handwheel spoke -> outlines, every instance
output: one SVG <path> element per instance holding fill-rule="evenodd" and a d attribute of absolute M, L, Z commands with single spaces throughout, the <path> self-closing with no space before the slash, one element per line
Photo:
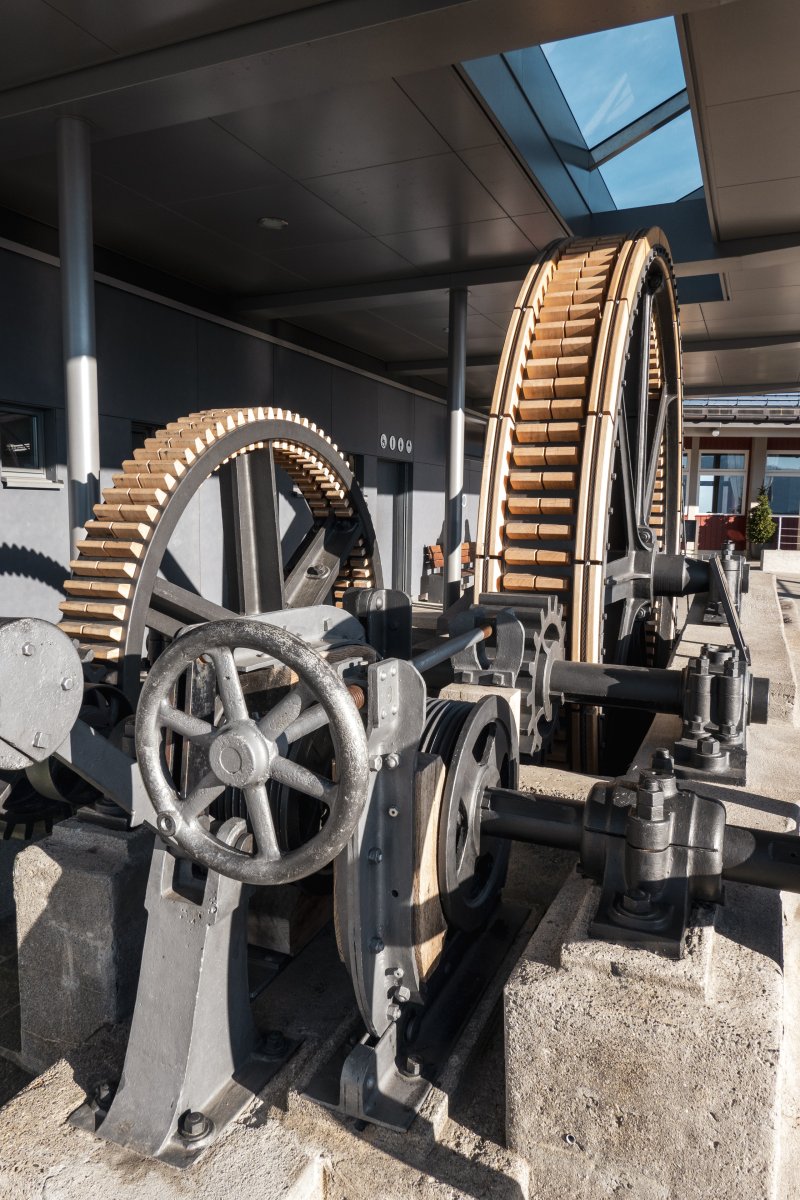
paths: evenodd
<path fill-rule="evenodd" d="M 226 718 L 230 722 L 245 720 L 249 717 L 232 650 L 226 646 L 215 648 L 209 651 L 216 671 L 217 685 Z"/>
<path fill-rule="evenodd" d="M 261 783 L 244 789 L 248 813 L 255 837 L 257 856 L 270 861 L 277 860 L 280 856 L 280 850 L 272 818 L 266 786 Z"/>
<path fill-rule="evenodd" d="M 210 743 L 216 735 L 216 731 L 210 723 L 174 707 L 164 700 L 159 707 L 159 719 L 162 725 L 200 745 Z"/>
<path fill-rule="evenodd" d="M 282 734 L 280 740 L 280 748 L 282 752 L 285 745 L 287 747 L 304 737 L 328 724 L 330 720 L 330 716 L 321 704 L 314 704 L 289 724 Z"/>
<path fill-rule="evenodd" d="M 219 781 L 212 771 L 207 771 L 195 787 L 187 796 L 181 806 L 181 812 L 185 819 L 190 820 L 202 814 L 225 790 L 225 785 Z"/>
<path fill-rule="evenodd" d="M 307 691 L 302 685 L 298 685 L 283 697 L 258 723 L 259 728 L 266 738 L 274 741 L 298 718 L 308 697 Z"/>
<path fill-rule="evenodd" d="M 308 796 L 323 801 L 330 806 L 333 802 L 337 789 L 337 785 L 297 763 L 285 758 L 277 758 L 271 763 L 270 774 L 272 779 Z"/>

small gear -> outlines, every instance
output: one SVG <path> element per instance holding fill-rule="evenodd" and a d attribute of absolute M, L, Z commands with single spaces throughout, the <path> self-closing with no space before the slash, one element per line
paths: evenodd
<path fill-rule="evenodd" d="M 565 657 L 566 628 L 561 603 L 553 596 L 548 596 L 543 604 L 532 628 L 532 651 L 528 666 L 531 677 L 531 686 L 526 707 L 528 718 L 527 736 L 522 732 L 520 749 L 530 756 L 540 756 L 550 748 L 557 725 L 560 705 L 550 695 L 549 681 L 553 663 Z"/>

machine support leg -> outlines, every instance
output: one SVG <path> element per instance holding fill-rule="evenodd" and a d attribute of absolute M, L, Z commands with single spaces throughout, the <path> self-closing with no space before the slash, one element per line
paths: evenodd
<path fill-rule="evenodd" d="M 459 599 L 461 587 L 462 508 L 464 468 L 466 342 L 467 316 L 467 289 L 461 288 L 449 291 L 448 389 L 447 395 L 448 427 L 445 532 L 445 566 L 444 607 L 445 611 Z"/>
<path fill-rule="evenodd" d="M 83 120 L 63 116 L 58 122 L 58 179 L 62 314 L 68 446 L 68 496 L 72 554 L 76 555 L 76 546 L 99 498 L 100 470 L 97 375 L 95 335 L 91 184 L 91 156 L 89 127 Z"/>

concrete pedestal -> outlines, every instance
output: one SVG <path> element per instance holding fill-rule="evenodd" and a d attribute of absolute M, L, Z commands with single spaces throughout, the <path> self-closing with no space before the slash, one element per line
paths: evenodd
<path fill-rule="evenodd" d="M 628 1194 L 640 1200 L 724 1196 L 753 1200 L 776 1196 L 779 1111 L 779 1052 L 782 1036 L 781 908 L 779 895 L 729 884 L 725 909 L 696 909 L 696 924 L 688 931 L 684 958 L 678 962 L 655 953 L 588 939 L 588 926 L 596 909 L 600 888 L 575 875 L 565 885 L 533 937 L 505 989 L 507 1143 L 531 1165 L 531 1193 L 544 1200 L 580 1195 L 588 1199 Z"/>
<path fill-rule="evenodd" d="M 142 828 L 131 832 L 112 830 L 71 819 L 56 826 L 52 835 L 23 849 L 14 864 L 14 894 L 16 903 L 21 1015 L 21 1059 L 28 1068 L 37 1073 L 79 1046 L 100 1026 L 120 1021 L 133 1009 L 146 922 L 144 894 L 152 848 L 152 834 Z"/>

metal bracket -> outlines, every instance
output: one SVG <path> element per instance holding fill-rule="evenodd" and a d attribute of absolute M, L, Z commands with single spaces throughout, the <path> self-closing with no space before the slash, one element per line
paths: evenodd
<path fill-rule="evenodd" d="M 384 658 L 411 659 L 411 629 L 412 613 L 410 596 L 398 589 L 371 588 L 367 589 L 351 588 L 346 591 L 342 602 L 345 610 L 357 618 L 363 627 L 368 643 Z"/>
<path fill-rule="evenodd" d="M 189 1166 L 278 1070 L 299 1045 L 282 1039 L 280 1046 L 259 1046 L 250 1010 L 247 959 L 247 887 L 210 870 L 205 879 L 197 877 L 189 860 L 175 859 L 162 844 L 155 845 L 146 895 L 148 922 L 136 1005 L 122 1076 L 117 1093 L 98 1127 L 102 1114 L 89 1101 L 71 1115 L 71 1123 L 124 1146 L 179 1167 Z M 229 821 L 231 838 L 245 831 L 244 821 Z"/>
<path fill-rule="evenodd" d="M 510 607 L 497 612 L 495 618 L 495 632 L 496 648 L 493 658 L 489 658 L 485 641 L 469 646 L 454 656 L 452 662 L 455 680 L 462 683 L 508 687 L 515 687 L 523 663 L 525 652 L 525 629 Z M 457 614 L 450 623 L 450 632 L 452 637 L 487 624 L 488 615 L 482 607 L 474 606 L 468 610 Z"/>

